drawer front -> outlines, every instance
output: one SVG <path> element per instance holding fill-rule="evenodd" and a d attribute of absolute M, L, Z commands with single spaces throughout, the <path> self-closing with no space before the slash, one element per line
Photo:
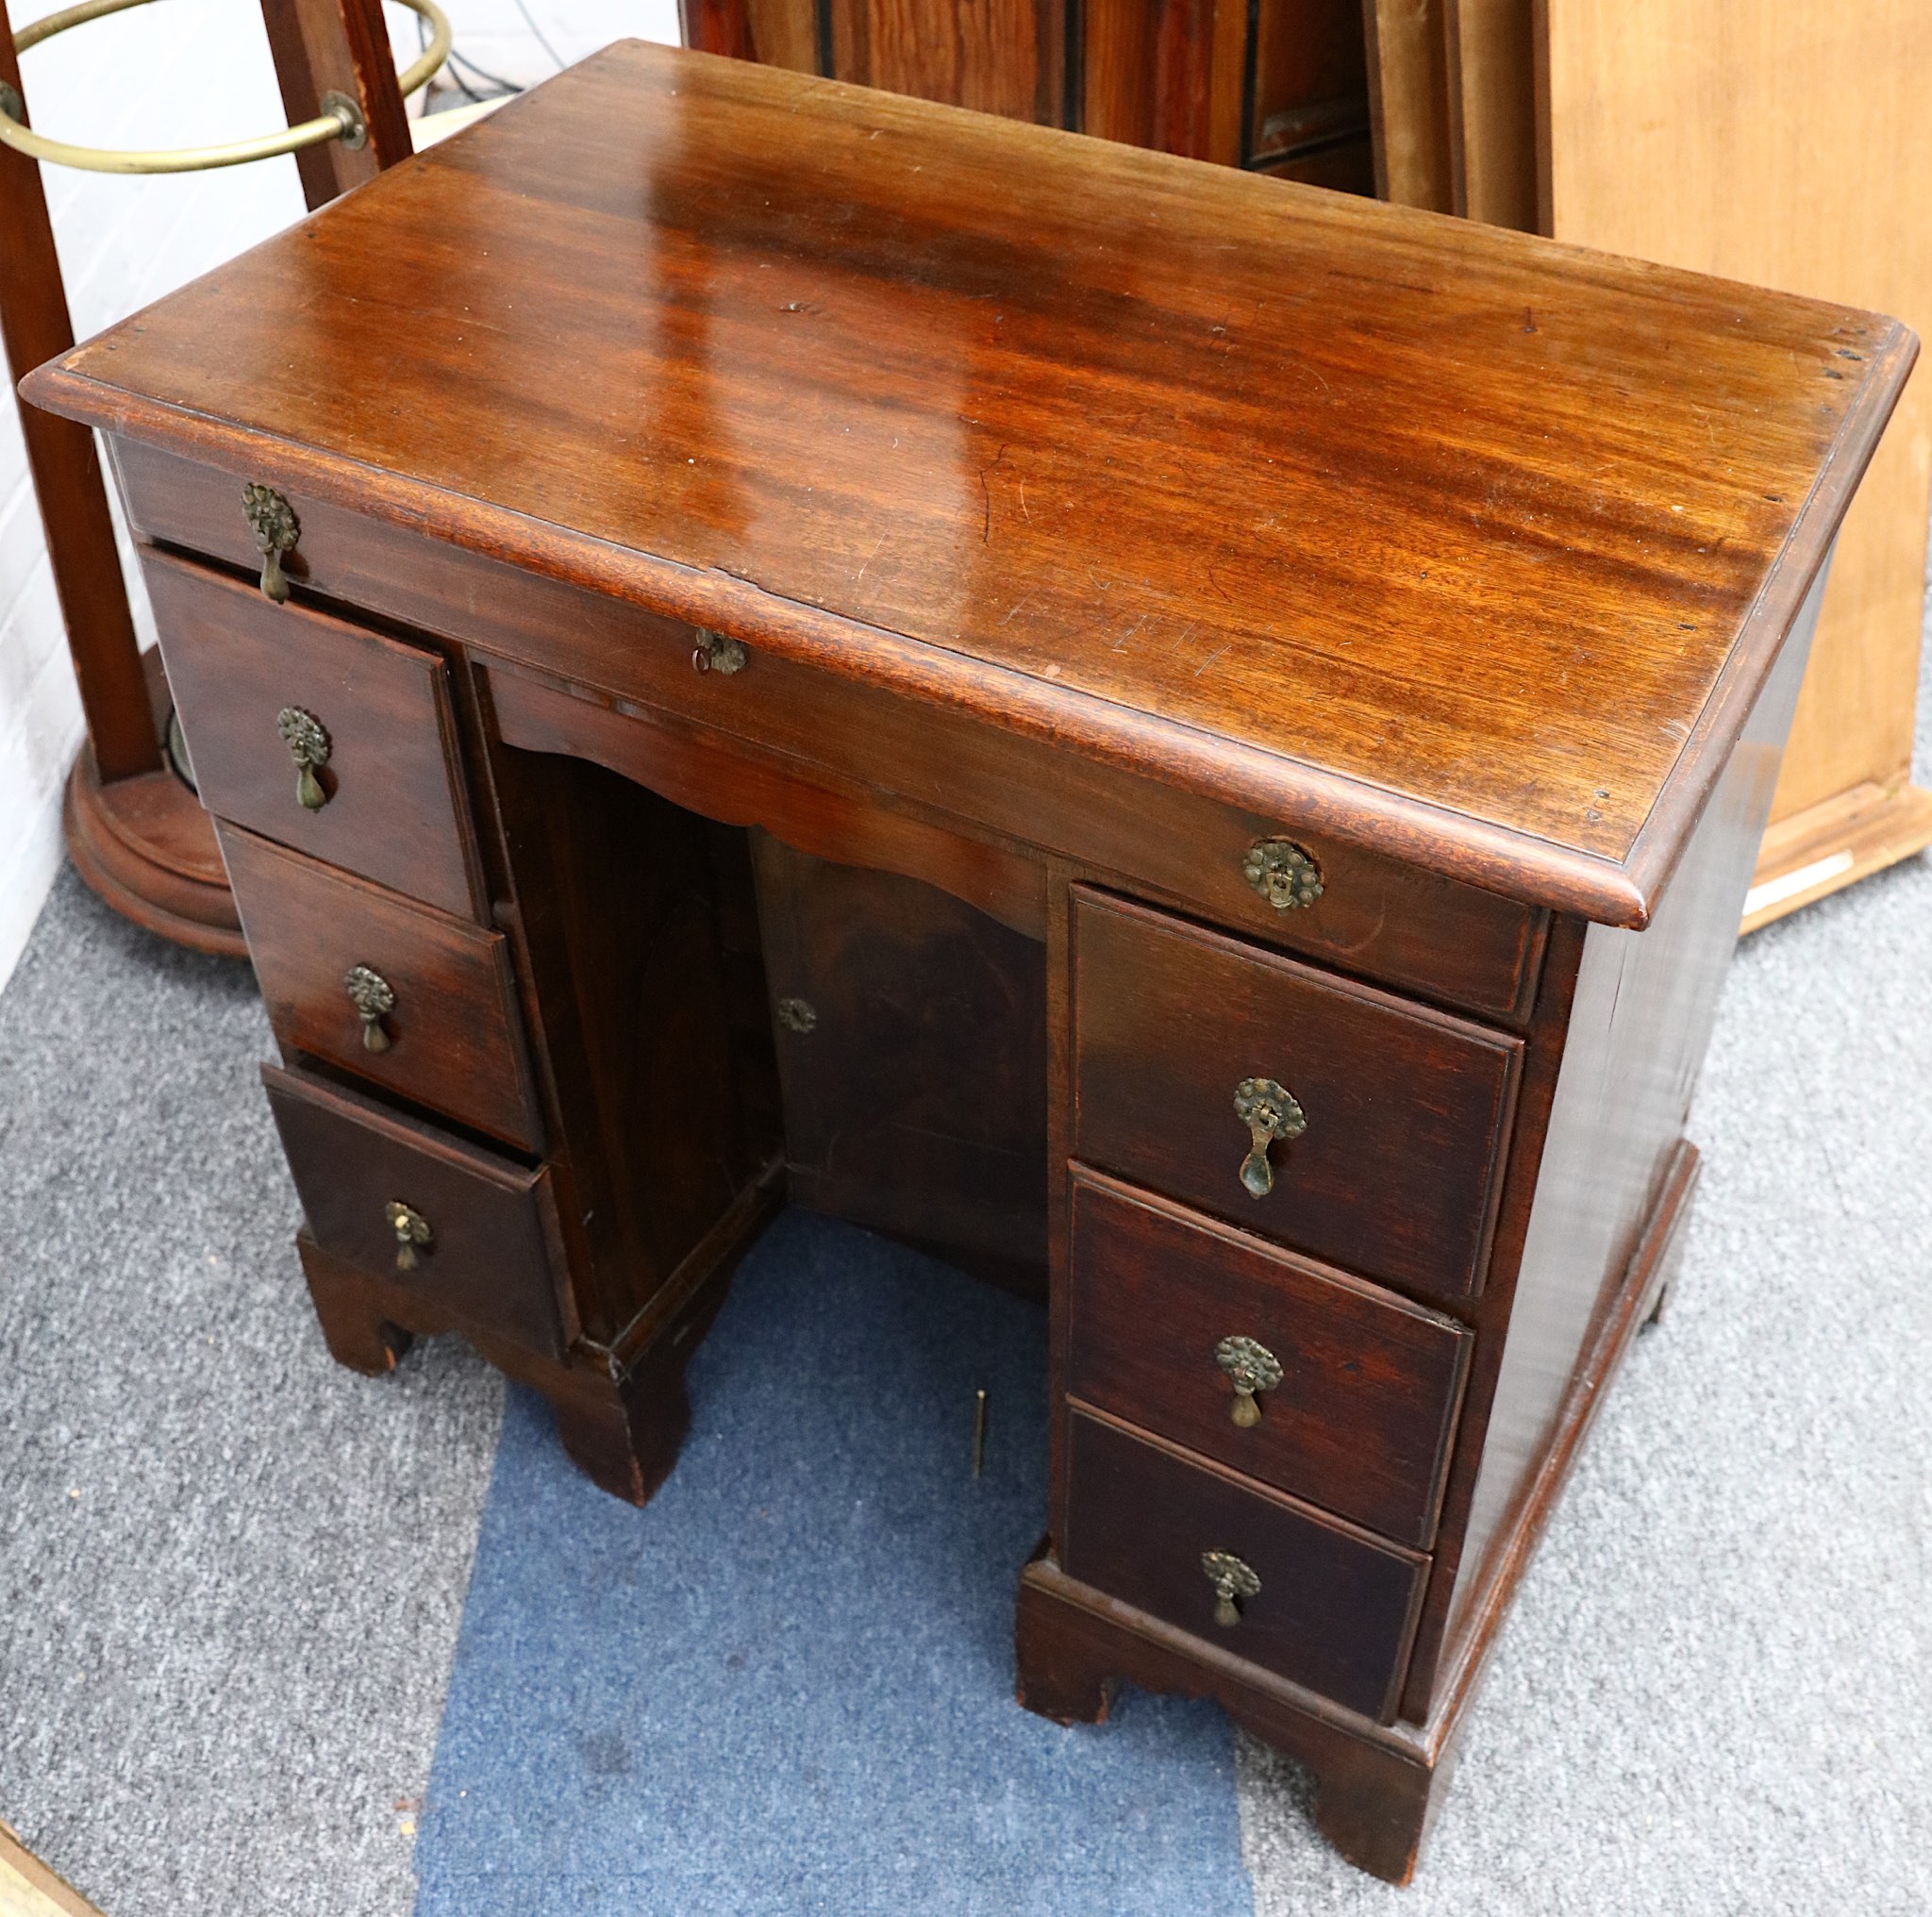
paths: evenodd
<path fill-rule="evenodd" d="M 1069 1414 L 1069 1518 L 1060 1559 L 1068 1575 L 1367 1716 L 1388 1723 L 1394 1714 L 1429 1559 L 1378 1541 L 1106 1421 L 1075 1411 Z M 1235 1595 L 1236 1619 L 1225 1623 L 1203 1559 L 1208 1552 L 1232 1557 L 1251 1574 L 1257 1588 Z"/>
<path fill-rule="evenodd" d="M 218 833 L 255 968 L 278 1042 L 522 1148 L 538 1149 L 541 1139 L 525 1058 L 508 942 L 503 935 L 428 908 L 225 824 Z M 357 969 L 373 976 L 357 980 L 373 1018 L 365 1023 L 348 977 Z"/>
<path fill-rule="evenodd" d="M 1074 893 L 1075 1155 L 1088 1162 L 1333 1263 L 1387 1282 L 1448 1296 L 1465 1295 L 1480 1285 L 1516 1088 L 1523 1042 L 1101 894 Z M 1256 1154 L 1241 1091 L 1273 1102 L 1272 1085 L 1296 1101 L 1303 1129 Z"/>
<path fill-rule="evenodd" d="M 1073 1185 L 1070 1392 L 1079 1399 L 1407 1544 L 1426 1547 L 1432 1538 L 1473 1334 L 1446 1318 L 1076 1168 Z"/>
<path fill-rule="evenodd" d="M 463 1144 L 305 1074 L 263 1066 L 264 1083 L 312 1235 L 325 1250 L 373 1275 L 422 1291 L 450 1314 L 547 1357 L 560 1357 L 566 1345 L 558 1295 L 562 1258 L 547 1169 L 532 1171 Z M 411 1245 L 409 1268 L 404 1268 L 390 1207 L 404 1205 L 426 1224 L 427 1239 Z"/>
<path fill-rule="evenodd" d="M 478 917 L 481 896 L 460 781 L 445 666 L 439 657 L 298 606 L 272 604 L 258 589 L 151 551 L 142 557 L 167 668 L 203 803 L 213 812 L 295 849 L 458 915 Z M 328 757 L 313 772 L 323 803 L 311 809 L 298 796 L 300 768 L 281 731 L 283 712 L 304 715 L 321 728 Z"/>
<path fill-rule="evenodd" d="M 596 710 L 617 699 L 823 767 L 833 780 L 881 790 L 1169 897 L 1240 933 L 1509 1022 L 1525 1017 L 1547 932 L 1543 911 L 1395 859 L 1068 753 L 766 650 L 754 634 L 741 670 L 694 672 L 692 626 L 308 496 L 291 494 L 302 531 L 286 567 L 298 585 L 575 682 Z M 249 567 L 259 559 L 240 505 L 243 478 L 125 440 L 111 448 L 131 519 L 146 535 Z M 1324 888 L 1309 905 L 1276 908 L 1248 876 L 1256 848 L 1285 837 L 1311 856 Z M 497 704 L 510 742 L 543 749 L 556 723 L 541 689 L 506 672 Z M 631 739 L 616 769 L 636 776 L 635 754 L 668 745 L 661 736 Z M 285 485 L 280 474 L 246 475 Z"/>

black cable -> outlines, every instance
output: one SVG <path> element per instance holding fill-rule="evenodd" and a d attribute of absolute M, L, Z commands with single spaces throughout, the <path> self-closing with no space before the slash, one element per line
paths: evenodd
<path fill-rule="evenodd" d="M 460 64 L 475 78 L 498 90 L 497 97 L 518 95 L 525 90 L 523 86 L 501 78 L 481 68 L 472 59 L 460 54 L 453 45 L 449 58 L 452 65 Z"/>
<path fill-rule="evenodd" d="M 488 99 L 516 95 L 525 91 L 523 87 L 488 73 L 452 45 L 444 66 L 453 87 L 473 104 L 484 104 Z M 476 79 L 497 91 L 492 94 L 478 93 L 462 76 L 458 67 L 465 69 Z M 416 15 L 420 49 L 427 50 L 429 35 L 427 22 Z"/>
<path fill-rule="evenodd" d="M 564 71 L 565 63 L 537 24 L 525 0 L 514 0 L 518 10 L 525 19 L 532 33 L 552 59 L 558 72 Z"/>

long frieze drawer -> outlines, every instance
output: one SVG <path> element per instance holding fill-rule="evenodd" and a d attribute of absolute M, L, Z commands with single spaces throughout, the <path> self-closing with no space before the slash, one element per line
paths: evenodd
<path fill-rule="evenodd" d="M 278 1041 L 285 1049 L 306 1053 L 516 1146 L 534 1150 L 541 1142 L 507 941 L 503 935 L 414 903 L 227 824 L 218 833 L 258 979 Z"/>
<path fill-rule="evenodd" d="M 466 1145 L 303 1073 L 264 1065 L 261 1075 L 312 1235 L 326 1251 L 373 1275 L 422 1292 L 450 1315 L 545 1356 L 561 1357 L 565 1342 L 558 1297 L 563 1257 L 547 1168 L 532 1170 Z"/>
<path fill-rule="evenodd" d="M 1074 1411 L 1068 1413 L 1070 1475 L 1068 1534 L 1058 1542 L 1067 1575 L 1363 1714 L 1387 1723 L 1394 1714 L 1429 1559 L 1381 1541 L 1108 1421 Z"/>
<path fill-rule="evenodd" d="M 1458 1297 L 1481 1283 L 1519 1074 L 1522 1041 L 1104 894 L 1074 891 L 1074 1155 L 1087 1161 L 1337 1265 L 1400 1286 Z"/>
<path fill-rule="evenodd" d="M 446 667 L 437 655 L 294 604 L 274 604 L 258 589 L 150 549 L 143 559 L 167 669 L 201 798 L 210 811 L 278 842 L 457 914 L 476 917 L 483 900 L 460 780 Z"/>
<path fill-rule="evenodd" d="M 1076 1167 L 1073 1178 L 1070 1390 L 1074 1396 L 1403 1542 L 1425 1548 L 1431 1542 L 1473 1334 L 1446 1317 Z"/>

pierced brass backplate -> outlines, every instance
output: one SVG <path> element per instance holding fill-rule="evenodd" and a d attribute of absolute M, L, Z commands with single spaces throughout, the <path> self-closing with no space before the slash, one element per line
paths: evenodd
<path fill-rule="evenodd" d="M 1282 838 L 1257 842 L 1248 850 L 1243 868 L 1244 876 L 1252 888 L 1278 910 L 1308 907 L 1323 893 L 1324 884 L 1314 858 L 1302 847 Z"/>
<path fill-rule="evenodd" d="M 368 966 L 358 964 L 350 968 L 343 977 L 344 988 L 361 1021 L 363 1046 L 372 1053 L 382 1053 L 391 1048 L 391 1042 L 382 1022 L 395 1008 L 396 998 L 393 989 L 383 976 Z"/>
<path fill-rule="evenodd" d="M 243 490 L 243 511 L 263 558 L 259 584 L 263 594 L 276 604 L 286 603 L 290 595 L 289 583 L 281 563 L 281 556 L 294 548 L 299 537 L 299 522 L 288 500 L 273 489 L 251 482 Z"/>
<path fill-rule="evenodd" d="M 394 1234 L 397 1246 L 395 1264 L 397 1271 L 413 1272 L 420 1266 L 419 1247 L 427 1249 L 433 1242 L 433 1230 L 425 1217 L 402 1201 L 391 1201 L 386 1208 L 386 1217 Z"/>
<path fill-rule="evenodd" d="M 332 742 L 326 730 L 313 715 L 301 708 L 287 706 L 278 712 L 276 722 L 278 734 L 290 751 L 297 769 L 296 796 L 300 805 L 310 811 L 320 810 L 327 802 L 327 793 L 316 776 L 316 770 L 329 762 Z"/>
<path fill-rule="evenodd" d="M 1234 1095 L 1234 1109 L 1239 1120 L 1250 1129 L 1251 1147 L 1241 1164 L 1240 1175 L 1244 1188 L 1257 1199 L 1266 1197 L 1274 1188 L 1274 1172 L 1267 1154 L 1271 1142 L 1299 1137 L 1307 1128 L 1306 1117 L 1296 1099 L 1276 1082 L 1263 1077 L 1241 1080 Z"/>
<path fill-rule="evenodd" d="M 1230 1413 L 1233 1423 L 1245 1428 L 1254 1426 L 1262 1416 L 1257 1395 L 1279 1387 L 1285 1374 L 1274 1354 L 1254 1339 L 1242 1336 L 1222 1338 L 1215 1349 L 1215 1360 L 1233 1385 L 1234 1398 Z"/>
<path fill-rule="evenodd" d="M 743 643 L 702 627 L 697 633 L 692 657 L 692 667 L 701 673 L 714 671 L 725 675 L 734 675 L 743 669 L 748 659 L 748 652 Z"/>
<path fill-rule="evenodd" d="M 1200 1560 L 1201 1568 L 1214 1589 L 1216 1599 L 1214 1622 L 1224 1628 L 1233 1627 L 1241 1621 L 1238 1600 L 1252 1598 L 1259 1593 L 1262 1585 L 1258 1576 L 1247 1563 L 1232 1554 L 1211 1550 L 1203 1553 Z"/>

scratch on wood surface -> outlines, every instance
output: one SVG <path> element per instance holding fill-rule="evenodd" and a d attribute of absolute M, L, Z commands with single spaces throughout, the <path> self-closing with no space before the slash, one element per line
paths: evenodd
<path fill-rule="evenodd" d="M 991 502 L 990 474 L 1002 463 L 1008 443 L 1002 443 L 993 461 L 981 469 L 980 475 L 984 502 L 984 521 L 982 540 L 983 544 L 990 544 L 991 532 Z"/>
<path fill-rule="evenodd" d="M 874 548 L 858 570 L 854 581 L 855 587 L 861 581 L 872 560 L 877 557 L 879 551 L 890 535 L 889 531 L 881 534 Z"/>
<path fill-rule="evenodd" d="M 1230 649 L 1229 643 L 1224 643 L 1208 656 L 1195 670 L 1193 676 L 1198 677 L 1211 664 Z"/>

